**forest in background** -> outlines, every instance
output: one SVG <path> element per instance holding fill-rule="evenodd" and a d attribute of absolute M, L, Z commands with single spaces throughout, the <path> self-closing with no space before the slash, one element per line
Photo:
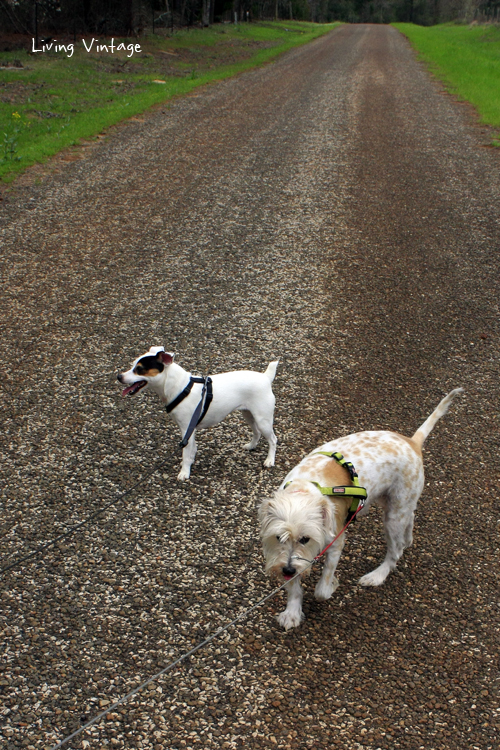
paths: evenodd
<path fill-rule="evenodd" d="M 78 36 L 90 33 L 131 36 L 189 26 L 208 26 L 215 22 L 242 23 L 256 20 L 289 19 L 326 23 L 334 21 L 382 23 L 409 22 L 427 26 L 454 20 L 470 22 L 476 19 L 483 21 L 500 21 L 500 0 L 0 0 L 0 29 L 4 35 L 33 35 L 37 32 L 45 36 L 63 33 Z"/>

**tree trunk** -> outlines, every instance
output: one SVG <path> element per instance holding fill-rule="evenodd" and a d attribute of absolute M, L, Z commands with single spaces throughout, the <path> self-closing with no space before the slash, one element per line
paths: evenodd
<path fill-rule="evenodd" d="M 124 18 L 126 30 L 127 35 L 133 35 L 134 29 L 133 0 L 125 0 L 124 7 Z"/>
<path fill-rule="evenodd" d="M 202 11 L 202 23 L 203 27 L 207 27 L 210 25 L 211 7 L 211 0 L 203 0 Z"/>

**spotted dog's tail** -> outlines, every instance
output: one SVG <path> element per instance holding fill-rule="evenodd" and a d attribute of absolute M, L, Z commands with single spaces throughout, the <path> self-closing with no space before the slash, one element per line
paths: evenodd
<path fill-rule="evenodd" d="M 424 442 L 440 418 L 446 414 L 452 402 L 459 394 L 463 393 L 464 389 L 462 388 L 457 388 L 452 391 L 446 396 L 442 400 L 434 411 L 412 436 L 412 440 L 416 442 L 419 446 L 421 448 Z"/>
<path fill-rule="evenodd" d="M 277 368 L 279 363 L 279 359 L 275 361 L 271 362 L 268 366 L 264 374 L 268 377 L 271 383 L 272 383 L 275 377 Z"/>

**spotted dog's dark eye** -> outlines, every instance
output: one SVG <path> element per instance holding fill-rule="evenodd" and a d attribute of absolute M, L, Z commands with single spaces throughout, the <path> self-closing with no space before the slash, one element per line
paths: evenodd
<path fill-rule="evenodd" d="M 306 536 L 303 536 L 299 541 L 300 544 L 303 545 L 307 544 L 309 542 L 310 538 Z"/>
<path fill-rule="evenodd" d="M 278 541 L 279 543 L 280 541 L 280 536 L 276 536 L 276 538 Z"/>

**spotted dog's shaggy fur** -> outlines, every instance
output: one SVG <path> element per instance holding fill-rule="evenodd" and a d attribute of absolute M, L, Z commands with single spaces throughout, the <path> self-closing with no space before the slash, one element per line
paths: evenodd
<path fill-rule="evenodd" d="M 313 482 L 324 487 L 351 485 L 351 479 L 346 469 L 329 457 L 318 455 L 318 451 L 339 452 L 355 466 L 361 486 L 366 488 L 368 497 L 365 507 L 357 516 L 366 515 L 371 504 L 377 503 L 384 508 L 384 527 L 387 546 L 386 557 L 380 566 L 360 579 L 362 586 L 380 586 L 395 567 L 405 548 L 411 545 L 415 509 L 424 485 L 422 445 L 438 420 L 447 412 L 452 401 L 464 389 L 458 388 L 449 393 L 411 438 L 387 431 L 368 431 L 354 434 L 328 442 L 309 455 L 290 471 L 273 497 L 262 502 L 259 513 L 264 553 L 267 573 L 281 580 L 289 580 L 287 608 L 278 617 L 279 623 L 286 629 L 298 626 L 302 619 L 302 597 L 301 576 L 310 573 L 308 563 L 331 542 L 344 525 L 350 501 L 337 496 L 323 496 Z M 322 575 L 315 589 L 315 598 L 322 600 L 329 599 L 338 585 L 335 572 L 344 544 L 344 533 L 327 552 Z"/>
<path fill-rule="evenodd" d="M 263 466 L 270 467 L 274 466 L 277 441 L 273 428 L 275 400 L 271 385 L 275 377 L 278 361 L 270 362 L 264 373 L 245 370 L 228 372 L 211 376 L 213 391 L 213 397 L 208 410 L 196 429 L 206 429 L 219 423 L 232 411 L 239 410 L 253 432 L 253 439 L 243 447 L 248 450 L 256 448 L 261 436 L 265 437 L 269 446 L 268 454 Z M 150 351 L 135 360 L 130 370 L 116 375 L 119 382 L 126 386 L 122 393 L 123 396 L 131 396 L 148 387 L 156 393 L 165 404 L 170 404 L 188 385 L 191 374 L 175 363 L 173 353 L 165 352 L 163 347 L 151 347 Z M 200 400 L 202 383 L 196 383 L 189 394 L 170 413 L 184 437 L 194 412 Z M 188 480 L 197 449 L 194 430 L 182 454 L 182 464 L 178 480 Z"/>

